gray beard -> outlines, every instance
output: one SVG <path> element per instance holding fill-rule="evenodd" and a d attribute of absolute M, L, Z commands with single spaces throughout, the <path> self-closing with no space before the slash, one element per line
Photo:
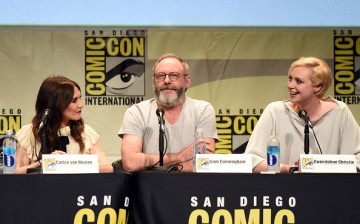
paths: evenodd
<path fill-rule="evenodd" d="M 158 103 L 163 106 L 166 107 L 174 107 L 182 103 L 185 95 L 185 89 L 183 88 L 176 90 L 176 94 L 168 95 L 162 94 L 159 90 L 155 89 L 155 97 Z"/>

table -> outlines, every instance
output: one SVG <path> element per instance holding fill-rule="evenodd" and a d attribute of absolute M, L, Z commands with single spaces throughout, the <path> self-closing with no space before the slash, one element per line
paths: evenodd
<path fill-rule="evenodd" d="M 360 223 L 360 176 L 356 174 L 230 174 L 162 173 L 139 172 L 132 175 L 132 191 L 137 193 L 132 196 L 130 223 L 142 224 L 177 223 L 187 223 L 191 224 L 200 223 L 216 223 L 237 224 L 241 223 L 266 224 L 274 223 L 323 224 L 337 223 L 342 224 Z"/>
<path fill-rule="evenodd" d="M 0 175 L 0 190 L 1 194 L 0 213 L 0 223 L 9 224 L 33 223 L 40 224 L 90 223 L 105 224 L 187 224 L 201 224 L 205 223 L 218 224 L 278 224 L 282 223 L 313 224 L 360 224 L 360 196 L 358 192 L 360 187 L 360 176 L 356 174 L 212 174 L 186 173 L 136 172 L 131 174 L 120 172 L 108 174 L 69 174 L 65 175 L 53 174 Z"/>
<path fill-rule="evenodd" d="M 55 174 L 28 174 L 20 175 L 12 174 L 0 175 L 0 190 L 1 194 L 0 207 L 0 223 L 5 224 L 20 224 L 31 223 L 44 224 L 99 223 L 117 223 L 118 220 L 126 220 L 129 214 L 128 210 L 129 202 L 129 175 L 122 173 L 113 173 L 111 174 L 69 174 L 65 175 Z"/>

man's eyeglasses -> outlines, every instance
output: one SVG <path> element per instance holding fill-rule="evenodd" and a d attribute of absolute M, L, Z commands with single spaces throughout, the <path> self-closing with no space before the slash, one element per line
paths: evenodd
<path fill-rule="evenodd" d="M 169 79 L 172 81 L 177 81 L 180 75 L 180 74 L 176 72 L 172 72 L 168 74 L 160 72 L 155 74 L 154 75 L 154 76 L 157 82 L 158 81 L 164 81 L 167 75 L 168 77 L 169 75 Z M 184 76 L 186 76 L 185 74 Z"/>

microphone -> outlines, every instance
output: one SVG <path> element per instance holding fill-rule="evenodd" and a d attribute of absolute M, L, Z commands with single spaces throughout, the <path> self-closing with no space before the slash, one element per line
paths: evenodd
<path fill-rule="evenodd" d="M 165 133 L 165 126 L 164 128 L 165 121 L 163 117 L 165 112 L 164 111 L 163 109 L 159 108 L 156 110 L 156 114 L 158 117 L 159 122 L 160 126 L 160 130 L 164 133 Z"/>
<path fill-rule="evenodd" d="M 50 109 L 45 109 L 43 112 L 39 127 L 39 130 L 41 130 L 46 124 L 48 118 L 50 114 Z"/>
<path fill-rule="evenodd" d="M 302 118 L 304 121 L 306 126 L 307 125 L 312 129 L 313 127 L 311 122 L 307 115 L 307 112 L 303 110 L 299 110 L 298 114 L 300 118 Z"/>
<path fill-rule="evenodd" d="M 306 125 L 312 129 L 316 142 L 319 148 L 320 153 L 323 154 L 319 143 L 314 130 L 311 122 L 307 115 L 307 112 L 303 110 L 300 110 L 298 113 L 299 117 L 301 117 L 304 121 Z M 304 130 L 305 135 L 304 150 L 307 155 L 309 151 L 308 147 L 309 148 L 308 131 L 308 127 L 307 129 L 305 125 L 305 132 Z"/>

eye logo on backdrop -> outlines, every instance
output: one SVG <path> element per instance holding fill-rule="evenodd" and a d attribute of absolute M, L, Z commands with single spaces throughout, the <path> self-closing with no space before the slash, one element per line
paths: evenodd
<path fill-rule="evenodd" d="M 89 31 L 85 30 L 85 103 L 88 105 L 131 105 L 142 101 L 145 94 L 145 42 L 146 34 L 145 30 L 114 30 L 110 31 L 96 30 Z"/>
<path fill-rule="evenodd" d="M 125 90 L 123 89 L 131 88 L 132 85 L 137 81 L 136 78 L 140 78 L 144 73 L 144 63 L 140 61 L 132 59 L 127 59 L 121 62 L 109 71 L 106 74 L 105 82 L 107 93 L 108 95 L 113 94 L 115 95 L 120 94 Z"/>

